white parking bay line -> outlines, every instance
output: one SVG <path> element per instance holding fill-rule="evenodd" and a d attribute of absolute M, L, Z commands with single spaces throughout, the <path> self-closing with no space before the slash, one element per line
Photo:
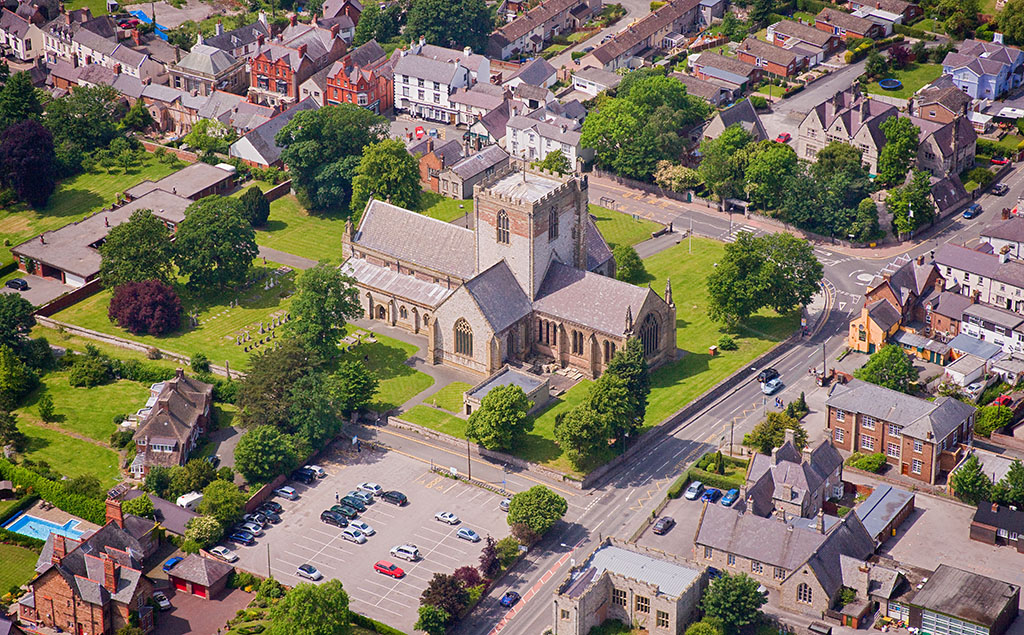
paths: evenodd
<path fill-rule="evenodd" d="M 425 525 L 423 525 L 417 528 L 417 532 L 421 531 L 425 531 L 429 532 L 438 536 L 445 537 L 451 534 L 454 530 L 449 525 L 447 531 L 437 529 L 433 527 Z M 437 538 L 432 538 L 433 540 L 437 540 Z"/>

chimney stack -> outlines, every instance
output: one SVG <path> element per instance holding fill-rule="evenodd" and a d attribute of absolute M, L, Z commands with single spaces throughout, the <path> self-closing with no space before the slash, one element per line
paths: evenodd
<path fill-rule="evenodd" d="M 113 70 L 115 74 L 116 75 L 120 75 L 122 70 L 121 63 L 120 65 L 119 63 L 114 65 Z"/>
<path fill-rule="evenodd" d="M 980 290 L 974 290 L 971 295 L 971 302 L 976 305 L 979 301 L 980 295 Z"/>
<path fill-rule="evenodd" d="M 103 559 L 104 565 L 104 587 L 112 594 L 116 593 L 117 589 L 118 575 L 117 563 L 108 556 Z"/>
<path fill-rule="evenodd" d="M 823 510 L 819 509 L 817 514 L 815 527 L 817 531 L 821 534 L 825 533 L 823 516 L 824 516 Z"/>
<path fill-rule="evenodd" d="M 113 522 L 119 527 L 123 529 L 124 527 L 124 522 L 121 501 L 113 499 L 106 499 L 105 516 L 106 524 Z"/>
<path fill-rule="evenodd" d="M 925 257 L 923 254 L 919 254 L 921 255 L 918 255 L 916 260 L 918 265 L 923 265 L 925 261 Z"/>
<path fill-rule="evenodd" d="M 265 40 L 265 36 L 263 34 L 259 34 L 257 37 L 257 43 L 258 47 L 260 47 L 264 44 Z"/>
<path fill-rule="evenodd" d="M 339 32 L 340 26 L 340 25 L 336 23 L 331 25 L 330 30 L 332 39 L 337 38 Z"/>
<path fill-rule="evenodd" d="M 936 279 L 935 286 L 936 290 L 940 293 L 944 292 L 945 288 L 945 282 L 944 278 L 940 277 Z"/>
<path fill-rule="evenodd" d="M 300 57 L 305 57 L 307 50 L 307 44 L 303 43 L 305 44 L 300 44 L 297 49 L 298 53 Z"/>
<path fill-rule="evenodd" d="M 472 51 L 471 47 L 467 46 L 463 49 L 464 56 L 465 54 L 468 58 L 468 56 L 472 55 Z"/>
<path fill-rule="evenodd" d="M 131 32 L 131 36 L 135 46 L 141 46 L 141 33 L 137 28 L 133 28 Z"/>
<path fill-rule="evenodd" d="M 288 16 L 289 24 L 291 26 L 296 26 L 297 22 L 297 18 L 296 14 L 293 13 Z"/>
<path fill-rule="evenodd" d="M 991 506 L 991 510 L 993 513 L 997 513 L 998 511 L 999 505 L 996 503 L 992 503 Z"/>
<path fill-rule="evenodd" d="M 66 554 L 66 549 L 65 536 L 54 533 L 52 533 L 53 538 L 51 560 L 54 565 L 59 564 Z"/>
<path fill-rule="evenodd" d="M 176 379 L 181 380 L 185 379 L 184 378 L 184 373 L 183 368 L 178 367 L 180 368 L 176 368 L 175 375 Z"/>
<path fill-rule="evenodd" d="M 223 34 L 224 30 L 223 29 L 223 25 L 221 21 L 218 21 L 215 26 L 215 34 L 219 36 Z"/>

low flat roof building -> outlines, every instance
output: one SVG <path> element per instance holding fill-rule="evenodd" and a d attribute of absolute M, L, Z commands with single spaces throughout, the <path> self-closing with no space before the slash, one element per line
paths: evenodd
<path fill-rule="evenodd" d="M 129 189 L 124 193 L 131 199 L 139 198 L 155 190 L 160 190 L 195 201 L 214 194 L 224 194 L 233 187 L 235 175 L 234 168 L 225 164 L 225 167 L 211 165 L 204 162 L 196 162 L 155 182 L 146 180 Z"/>
<path fill-rule="evenodd" d="M 494 389 L 503 386 L 517 386 L 521 388 L 531 402 L 530 412 L 535 412 L 547 404 L 550 399 L 549 386 L 549 380 L 545 377 L 525 372 L 507 365 L 501 370 L 464 393 L 465 414 L 469 415 L 481 405 L 483 399 Z"/>
<path fill-rule="evenodd" d="M 1002 635 L 1017 616 L 1020 590 L 1019 586 L 993 578 L 941 564 L 928 579 L 910 602 L 910 626 L 935 635 Z"/>
<path fill-rule="evenodd" d="M 913 512 L 915 503 L 915 495 L 911 492 L 884 484 L 879 484 L 867 499 L 853 510 L 861 520 L 869 534 L 880 544 L 885 542 L 889 537 L 894 536 L 897 529 L 909 516 Z"/>

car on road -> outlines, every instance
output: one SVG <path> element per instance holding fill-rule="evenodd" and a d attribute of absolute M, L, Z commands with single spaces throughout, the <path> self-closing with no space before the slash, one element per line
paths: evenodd
<path fill-rule="evenodd" d="M 358 485 L 357 489 L 368 493 L 375 496 L 380 496 L 383 492 L 383 488 L 379 484 L 372 482 L 363 482 Z"/>
<path fill-rule="evenodd" d="M 721 491 L 716 488 L 707 488 L 704 492 L 701 498 L 702 502 L 712 503 L 716 502 L 721 495 Z"/>
<path fill-rule="evenodd" d="M 367 492 L 356 490 L 354 490 L 347 493 L 346 496 L 355 498 L 362 502 L 363 504 L 368 506 L 374 504 L 375 502 L 373 495 Z"/>
<path fill-rule="evenodd" d="M 403 569 L 392 563 L 385 560 L 379 560 L 374 565 L 374 570 L 385 575 L 398 579 L 404 577 L 405 573 Z"/>
<path fill-rule="evenodd" d="M 254 536 L 247 531 L 235 530 L 230 533 L 226 538 L 230 541 L 247 546 L 255 544 Z"/>
<path fill-rule="evenodd" d="M 332 510 L 324 510 L 321 514 L 320 519 L 322 522 L 342 528 L 346 528 L 348 525 L 348 520 L 341 514 Z"/>
<path fill-rule="evenodd" d="M 317 479 L 321 479 L 326 478 L 327 474 L 325 470 L 321 467 L 317 465 L 306 465 L 301 469 L 307 470 L 314 474 Z"/>
<path fill-rule="evenodd" d="M 264 502 L 259 506 L 258 511 L 264 512 L 268 511 L 272 512 L 276 514 L 281 514 L 284 510 L 282 506 L 278 503 L 274 501 L 269 500 Z"/>
<path fill-rule="evenodd" d="M 172 608 L 172 605 L 168 598 L 162 591 L 157 591 L 152 594 L 153 601 L 157 604 L 158 608 L 162 611 L 168 610 Z"/>
<path fill-rule="evenodd" d="M 165 572 L 170 572 L 175 566 L 181 562 L 185 558 L 176 556 L 169 559 L 163 564 L 162 569 Z"/>
<path fill-rule="evenodd" d="M 583 49 L 584 54 L 585 53 L 589 53 L 594 50 L 595 47 L 591 46 L 588 46 Z"/>
<path fill-rule="evenodd" d="M 983 211 L 979 203 L 972 203 L 963 213 L 963 218 L 968 219 L 972 219 L 976 217 Z"/>
<path fill-rule="evenodd" d="M 232 563 L 238 560 L 238 555 L 226 547 L 218 545 L 210 549 L 209 553 L 217 558 L 229 563 Z"/>
<path fill-rule="evenodd" d="M 997 165 L 1006 165 L 1010 163 L 1010 160 L 1004 157 L 998 156 L 993 156 L 990 160 L 991 163 Z"/>
<path fill-rule="evenodd" d="M 392 490 L 383 493 L 381 496 L 382 499 L 397 506 L 404 506 L 408 501 L 407 497 L 402 493 L 396 490 Z"/>
<path fill-rule="evenodd" d="M 257 537 L 262 536 L 264 533 L 262 526 L 254 522 L 243 522 L 236 525 L 235 529 L 245 531 Z"/>
<path fill-rule="evenodd" d="M 299 482 L 309 485 L 316 479 L 314 472 L 300 468 L 293 471 L 290 475 L 290 480 Z"/>
<path fill-rule="evenodd" d="M 790 133 L 786 132 L 783 132 L 779 134 L 775 140 L 775 142 L 784 144 L 789 142 L 792 138 Z"/>
<path fill-rule="evenodd" d="M 451 512 L 446 511 L 442 511 L 435 514 L 435 519 L 450 525 L 455 525 L 459 524 L 460 520 L 458 516 Z"/>
<path fill-rule="evenodd" d="M 520 594 L 515 591 L 509 590 L 500 598 L 499 602 L 502 607 L 509 608 L 513 607 L 521 598 Z"/>
<path fill-rule="evenodd" d="M 704 487 L 703 483 L 699 481 L 693 481 L 684 493 L 684 497 L 688 500 L 695 500 L 703 494 Z"/>
<path fill-rule="evenodd" d="M 364 502 L 358 498 L 351 496 L 346 495 L 340 499 L 340 503 L 351 507 L 359 512 L 365 512 L 367 508 Z"/>
<path fill-rule="evenodd" d="M 29 289 L 28 283 L 25 279 L 21 278 L 16 278 L 9 280 L 5 283 L 5 287 L 17 290 L 22 291 Z"/>
<path fill-rule="evenodd" d="M 416 545 L 412 544 L 404 544 L 393 547 L 390 551 L 390 554 L 394 557 L 403 559 L 412 562 L 419 560 L 421 556 Z"/>
<path fill-rule="evenodd" d="M 1009 187 L 1007 184 L 999 182 L 992 186 L 992 193 L 999 196 L 1003 196 L 1009 192 Z"/>
<path fill-rule="evenodd" d="M 508 512 L 510 508 L 511 498 L 503 498 L 499 503 L 499 507 L 503 512 Z"/>
<path fill-rule="evenodd" d="M 655 535 L 664 535 L 675 526 L 676 522 L 672 517 L 664 516 L 656 521 L 652 530 Z"/>
<path fill-rule="evenodd" d="M 289 500 L 297 500 L 299 497 L 297 491 L 293 488 L 289 486 L 283 486 L 274 490 L 274 495 Z"/>
<path fill-rule="evenodd" d="M 354 520 L 349 523 L 349 526 L 356 529 L 360 531 L 367 536 L 371 536 L 375 534 L 375 530 L 371 526 L 364 522 L 360 520 Z"/>
<path fill-rule="evenodd" d="M 480 536 L 473 530 L 465 527 L 461 527 L 456 533 L 457 537 L 474 543 L 480 541 Z"/>
<path fill-rule="evenodd" d="M 336 512 L 340 514 L 346 518 L 350 520 L 356 518 L 358 514 L 357 510 L 345 504 L 336 504 L 330 508 L 330 511 Z"/>
<path fill-rule="evenodd" d="M 364 544 L 367 540 L 366 536 L 360 531 L 351 527 L 342 530 L 341 535 L 343 539 L 359 544 Z"/>
<path fill-rule="evenodd" d="M 781 375 L 779 373 L 774 367 L 768 367 L 760 371 L 757 377 L 757 382 L 764 383 L 772 379 L 777 378 Z"/>
<path fill-rule="evenodd" d="M 761 387 L 762 393 L 770 396 L 779 390 L 783 387 L 783 383 L 781 379 L 777 377 L 775 377 L 763 383 Z"/>
<path fill-rule="evenodd" d="M 296 572 L 296 575 L 315 581 L 322 580 L 323 576 L 314 565 L 306 563 L 299 566 Z"/>
<path fill-rule="evenodd" d="M 721 501 L 722 506 L 729 507 L 735 503 L 739 496 L 739 489 L 733 488 L 727 491 L 723 497 Z"/>

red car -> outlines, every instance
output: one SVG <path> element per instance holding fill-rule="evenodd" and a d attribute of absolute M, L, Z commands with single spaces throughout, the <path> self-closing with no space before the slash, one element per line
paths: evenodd
<path fill-rule="evenodd" d="M 374 570 L 378 572 L 392 577 L 398 579 L 402 578 L 405 575 L 404 570 L 392 563 L 384 560 L 382 560 L 375 563 Z"/>
<path fill-rule="evenodd" d="M 782 132 L 775 140 L 775 142 L 780 143 L 788 143 L 792 138 L 790 133 Z"/>
<path fill-rule="evenodd" d="M 1002 157 L 992 157 L 990 161 L 992 164 L 1001 165 L 1006 165 L 1010 163 L 1009 159 Z"/>

